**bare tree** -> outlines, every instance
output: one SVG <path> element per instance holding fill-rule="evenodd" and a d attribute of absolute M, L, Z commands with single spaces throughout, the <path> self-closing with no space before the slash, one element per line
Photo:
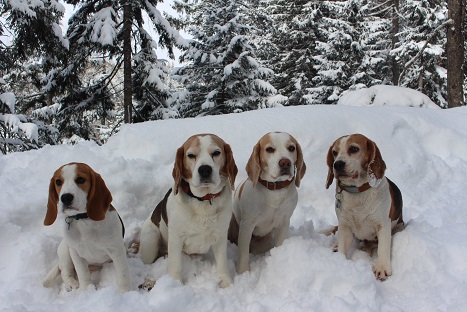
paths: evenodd
<path fill-rule="evenodd" d="M 123 44 L 124 66 L 124 123 L 132 123 L 132 100 L 133 88 L 132 79 L 131 56 L 132 52 L 131 45 L 131 32 L 133 20 L 132 19 L 132 6 L 130 0 L 126 0 L 124 3 L 123 17 L 124 21 L 123 38 Z"/>
<path fill-rule="evenodd" d="M 463 24 L 465 11 L 464 8 L 464 0 L 448 0 L 448 17 L 453 23 L 447 27 L 447 72 L 448 106 L 450 108 L 464 105 L 463 86 L 464 75 L 463 71 L 464 51 L 464 45 Z"/>
<path fill-rule="evenodd" d="M 399 41 L 398 35 L 399 31 L 399 0 L 393 0 L 392 19 L 392 34 L 391 32 L 392 39 L 392 47 L 390 48 L 394 49 L 398 43 Z M 392 79 L 393 85 L 398 85 L 399 81 L 400 73 L 400 67 L 398 62 L 393 55 L 392 60 Z"/>

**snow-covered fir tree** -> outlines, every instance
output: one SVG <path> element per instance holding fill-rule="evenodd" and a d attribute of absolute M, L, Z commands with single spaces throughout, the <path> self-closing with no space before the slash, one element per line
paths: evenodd
<path fill-rule="evenodd" d="M 6 81 L 0 78 L 0 152 L 3 154 L 14 152 L 30 150 L 39 148 L 47 144 L 56 144 L 58 137 L 58 131 L 53 127 L 45 124 L 36 118 L 17 113 L 15 108 L 16 104 L 16 96 L 10 92 L 5 92 Z M 41 109 L 43 110 L 47 109 L 47 106 Z"/>
<path fill-rule="evenodd" d="M 354 27 L 356 31 L 356 36 L 352 45 L 355 56 L 355 64 L 351 70 L 350 85 L 349 89 L 353 90 L 380 84 L 391 84 L 392 72 L 390 53 L 392 38 L 391 28 L 392 26 L 392 3 L 386 0 L 369 1 L 365 0 L 349 0 L 347 3 L 348 11 L 354 13 L 349 15 L 348 19 Z"/>
<path fill-rule="evenodd" d="M 355 27 L 358 13 L 358 8 L 352 1 L 336 2 L 318 2 L 318 6 L 320 14 L 316 32 L 316 53 L 312 56 L 316 64 L 314 67 L 317 73 L 313 78 L 314 87 L 309 90 L 313 94 L 312 103 L 321 104 L 333 104 L 338 100 L 343 91 L 349 89 L 352 84 L 351 78 L 354 71 L 360 65 L 360 46 L 358 43 L 358 34 Z"/>
<path fill-rule="evenodd" d="M 446 107 L 447 91 L 446 60 L 445 55 L 446 35 L 447 5 L 445 1 L 433 0 L 411 0 L 401 2 L 400 11 L 400 26 L 399 41 L 397 45 L 391 52 L 396 58 L 401 65 L 402 70 L 399 79 L 399 85 L 417 90 L 427 95 L 436 103 L 442 107 Z"/>
<path fill-rule="evenodd" d="M 275 72 L 273 83 L 274 87 L 283 95 L 288 97 L 287 105 L 299 105 L 312 103 L 312 97 L 309 90 L 313 85 L 312 79 L 316 74 L 314 67 L 315 63 L 313 59 L 316 38 L 315 33 L 317 25 L 316 20 L 318 16 L 318 11 L 314 5 L 309 0 L 298 1 L 276 0 L 262 1 L 257 5 L 263 9 L 272 21 L 272 25 L 267 28 L 266 40 L 260 41 L 261 56 L 268 58 L 267 63 Z M 261 24 L 265 25 L 261 19 L 257 19 L 259 22 L 255 24 L 258 29 L 265 29 Z M 259 36 L 265 35 L 259 32 Z"/>
<path fill-rule="evenodd" d="M 0 43 L 0 129 L 1 152 L 5 153 L 13 151 L 21 151 L 40 147 L 46 144 L 57 144 L 58 131 L 44 122 L 34 113 L 51 105 L 53 97 L 56 93 L 55 87 L 57 82 L 54 78 L 54 74 L 63 63 L 68 46 L 68 41 L 63 38 L 59 23 L 64 13 L 64 7 L 57 2 L 44 0 L 27 2 L 17 1 L 1 1 L 0 6 L 0 37 L 5 35 L 10 39 Z"/>
<path fill-rule="evenodd" d="M 163 113 L 167 109 L 166 102 L 168 95 L 166 81 L 168 72 L 165 61 L 158 58 L 154 50 L 159 47 L 166 48 L 173 58 L 173 46 L 183 47 L 186 43 L 183 39 L 156 7 L 159 0 L 118 2 L 101 0 L 95 1 L 79 1 L 71 0 L 67 3 L 77 5 L 76 11 L 70 19 L 67 33 L 70 43 L 70 52 L 68 61 L 59 74 L 61 78 L 64 96 L 60 101 L 62 108 L 60 114 L 60 130 L 68 136 L 76 134 L 85 139 L 94 139 L 96 121 L 113 117 L 113 111 L 115 107 L 114 94 L 115 90 L 109 87 L 116 80 L 120 80 L 123 61 L 123 52 L 125 48 L 131 51 L 133 61 L 131 78 L 134 82 L 132 90 L 135 102 L 133 113 L 136 121 L 143 121 L 168 115 Z M 124 46 L 124 31 L 123 8 L 131 5 L 131 47 Z M 99 58 L 112 65 L 104 71 L 96 73 L 92 80 L 83 80 L 83 73 L 94 66 L 93 62 Z M 157 38 L 153 38 L 145 28 L 152 27 L 157 33 Z M 150 25 L 144 25 L 145 20 L 150 20 Z"/>
<path fill-rule="evenodd" d="M 245 8 L 243 1 L 235 0 L 210 0 L 193 2 L 185 0 L 178 4 L 177 9 L 184 12 L 186 18 L 182 22 L 187 28 L 193 39 L 181 58 L 187 64 L 175 71 L 177 77 L 186 87 L 186 93 L 179 97 L 181 116 L 196 116 L 202 114 L 219 114 L 235 112 L 274 106 L 283 101 L 283 97 L 274 96 L 277 90 L 266 80 L 273 74 L 271 70 L 263 66 L 256 56 L 255 49 L 249 36 L 253 28 L 246 23 Z"/>

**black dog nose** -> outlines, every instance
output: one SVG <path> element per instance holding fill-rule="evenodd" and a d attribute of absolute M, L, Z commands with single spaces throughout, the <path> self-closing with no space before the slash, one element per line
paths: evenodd
<path fill-rule="evenodd" d="M 210 176 L 212 172 L 212 167 L 208 165 L 203 165 L 199 167 L 198 172 L 202 178 L 206 178 L 210 177 Z"/>
<path fill-rule="evenodd" d="M 334 169 L 338 171 L 340 171 L 344 170 L 346 163 L 343 161 L 336 161 L 334 164 Z"/>
<path fill-rule="evenodd" d="M 290 167 L 291 165 L 291 161 L 289 159 L 283 158 L 279 161 L 279 166 L 284 169 L 286 169 Z"/>
<path fill-rule="evenodd" d="M 66 194 L 61 195 L 60 200 L 61 198 L 62 203 L 67 206 L 70 206 L 74 198 L 74 196 L 73 195 L 69 193 L 64 193 Z"/>

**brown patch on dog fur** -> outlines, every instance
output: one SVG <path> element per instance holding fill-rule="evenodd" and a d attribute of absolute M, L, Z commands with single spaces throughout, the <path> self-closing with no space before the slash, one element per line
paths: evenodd
<path fill-rule="evenodd" d="M 158 228 L 162 219 L 163 219 L 167 226 L 168 222 L 167 209 L 167 204 L 168 198 L 172 191 L 172 189 L 169 189 L 169 190 L 164 197 L 158 204 L 154 210 L 151 216 L 151 220 Z"/>
<path fill-rule="evenodd" d="M 228 233 L 228 239 L 230 242 L 235 244 L 238 245 L 238 244 L 239 225 L 234 215 L 232 213 L 232 216 L 230 222 Z"/>
<path fill-rule="evenodd" d="M 403 204 L 402 197 L 401 193 L 399 189 L 391 180 L 387 179 L 388 180 L 391 198 L 391 205 L 389 217 L 390 217 L 391 221 L 393 221 L 397 220 L 397 224 L 403 224 L 402 213 Z"/>
<path fill-rule="evenodd" d="M 238 198 L 240 201 L 242 194 L 242 193 L 246 183 L 246 181 L 244 181 L 241 185 L 238 192 Z"/>

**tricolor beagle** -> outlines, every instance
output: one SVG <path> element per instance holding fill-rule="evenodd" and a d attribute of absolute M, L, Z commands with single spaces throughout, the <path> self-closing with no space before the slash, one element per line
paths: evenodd
<path fill-rule="evenodd" d="M 287 133 L 275 132 L 264 135 L 254 147 L 246 166 L 248 178 L 235 190 L 233 212 L 229 232 L 229 241 L 238 244 L 239 252 L 237 267 L 238 274 L 249 270 L 249 252 L 256 254 L 265 252 L 275 246 L 280 246 L 287 237 L 290 223 L 290 219 L 298 201 L 298 194 L 296 188 L 300 186 L 300 182 L 304 175 L 306 170 L 301 147 L 295 138 Z"/>
<path fill-rule="evenodd" d="M 232 195 L 237 169 L 230 146 L 217 136 L 212 134 L 199 134 L 191 137 L 177 150 L 173 172 L 174 184 L 143 225 L 140 241 L 140 252 L 143 262 L 147 264 L 154 262 L 156 258 L 168 253 L 168 273 L 175 279 L 181 280 L 182 266 L 182 252 L 189 254 L 205 254 L 212 247 L 217 266 L 217 270 L 220 281 L 219 285 L 223 288 L 231 285 L 232 281 L 227 262 L 227 235 L 230 218 L 232 214 Z"/>
<path fill-rule="evenodd" d="M 351 245 L 354 236 L 361 241 L 378 241 L 377 261 L 373 270 L 377 279 L 384 280 L 392 274 L 391 263 L 391 236 L 393 231 L 403 228 L 404 223 L 402 217 L 402 199 L 401 192 L 395 184 L 384 176 L 386 166 L 375 143 L 361 134 L 354 134 L 338 138 L 329 148 L 327 156 L 328 173 L 326 187 L 327 189 L 336 178 L 336 201 L 335 208 L 338 220 L 338 251 L 343 253 L 348 259 Z"/>
<path fill-rule="evenodd" d="M 123 224 L 116 210 L 111 204 L 112 198 L 111 194 L 100 175 L 87 165 L 83 163 L 70 163 L 57 169 L 50 181 L 47 209 L 44 225 L 50 225 L 54 223 L 60 210 L 60 217 L 64 231 L 64 238 L 58 248 L 58 263 L 49 273 L 43 282 L 44 287 L 49 287 L 60 274 L 67 288 L 75 289 L 79 287 L 85 288 L 92 282 L 88 266 L 97 265 L 112 261 L 115 267 L 117 278 L 117 285 L 121 293 L 130 290 L 130 277 L 126 250 L 123 239 L 124 231 Z M 78 279 L 75 278 L 75 270 Z"/>

